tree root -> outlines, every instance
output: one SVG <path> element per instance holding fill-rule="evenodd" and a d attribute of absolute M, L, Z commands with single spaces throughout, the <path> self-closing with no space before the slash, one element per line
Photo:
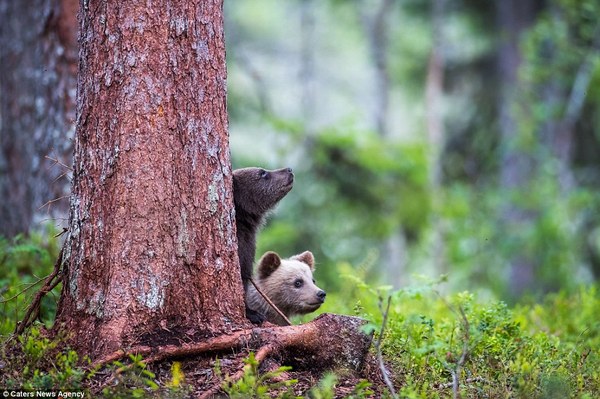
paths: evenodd
<path fill-rule="evenodd" d="M 344 368 L 360 372 L 368 353 L 372 338 L 362 332 L 361 327 L 367 322 L 355 317 L 327 314 L 323 314 L 311 322 L 301 325 L 278 327 L 256 328 L 237 331 L 231 334 L 214 337 L 201 342 L 159 346 L 139 346 L 126 350 L 120 350 L 106 355 L 96 360 L 91 367 L 98 369 L 112 362 L 130 355 L 139 355 L 148 356 L 143 361 L 146 365 L 173 358 L 197 356 L 210 352 L 247 348 L 256 351 L 255 358 L 260 365 L 269 357 L 278 357 L 278 363 L 286 363 L 300 369 L 321 370 L 337 368 Z M 208 397 L 216 393 L 221 387 L 217 384 L 205 392 L 201 397 Z M 234 381 L 243 375 L 243 369 L 231 376 Z"/>

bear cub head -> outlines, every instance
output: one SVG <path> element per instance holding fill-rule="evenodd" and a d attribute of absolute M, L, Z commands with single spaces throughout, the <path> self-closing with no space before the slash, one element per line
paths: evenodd
<path fill-rule="evenodd" d="M 285 168 L 274 170 L 267 170 L 256 167 L 250 167 L 234 170 L 233 175 L 234 200 L 237 213 L 251 215 L 260 218 L 271 209 L 292 189 L 294 180 L 294 175 L 291 168 Z"/>
<path fill-rule="evenodd" d="M 313 276 L 315 265 L 314 256 L 309 250 L 288 259 L 281 259 L 276 252 L 266 252 L 258 262 L 256 283 L 261 290 L 287 317 L 309 313 L 318 309 L 325 300 L 326 292 L 318 287 L 315 283 Z M 248 296 L 249 307 L 265 315 L 266 319 L 274 324 L 285 325 L 285 321 L 262 297 L 252 286 Z"/>

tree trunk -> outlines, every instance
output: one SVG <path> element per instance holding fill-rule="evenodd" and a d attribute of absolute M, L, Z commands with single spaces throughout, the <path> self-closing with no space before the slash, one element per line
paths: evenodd
<path fill-rule="evenodd" d="M 305 140 L 312 141 L 316 133 L 317 127 L 315 123 L 315 115 L 317 115 L 317 88 L 315 64 L 315 49 L 314 44 L 316 40 L 315 24 L 315 4 L 314 0 L 302 0 L 300 8 L 300 46 L 299 75 L 301 87 L 301 113 L 304 124 L 304 128 Z"/>
<path fill-rule="evenodd" d="M 516 145 L 520 133 L 512 109 L 518 82 L 518 69 L 521 63 L 519 44 L 522 34 L 534 21 L 539 7 L 538 0 L 498 0 L 496 3 L 498 28 L 501 39 L 498 56 L 498 72 L 502 90 L 498 99 L 499 109 L 499 123 L 502 146 L 500 178 L 502 188 L 508 191 L 524 190 L 532 176 L 533 160 L 531 156 Z M 534 261 L 526 254 L 516 251 L 510 260 L 510 293 L 515 297 L 520 296 L 527 289 L 534 286 L 536 270 Z M 514 231 L 522 230 L 524 225 L 531 222 L 533 216 L 523 208 L 515 204 L 507 204 L 500 216 L 507 234 L 512 235 Z"/>
<path fill-rule="evenodd" d="M 438 213 L 442 207 L 441 200 L 439 193 L 442 182 L 441 158 L 446 139 L 445 134 L 443 102 L 445 68 L 444 47 L 444 29 L 446 0 L 434 0 L 431 7 L 432 39 L 432 47 L 428 65 L 425 95 L 427 131 L 429 154 L 429 183 L 433 198 L 435 211 L 432 216 L 432 253 L 433 265 L 435 273 L 440 275 L 446 273 L 445 250 L 442 222 Z"/>
<path fill-rule="evenodd" d="M 81 47 L 77 99 L 77 125 L 69 229 L 64 251 L 64 283 L 55 329 L 69 333 L 74 347 L 96 358 L 118 349 L 138 344 L 170 343 L 171 339 L 202 338 L 228 332 L 245 326 L 243 293 L 239 269 L 233 209 L 232 178 L 227 129 L 226 98 L 226 71 L 221 0 L 156 1 L 151 3 L 131 1 L 82 1 L 80 43 Z"/>
<path fill-rule="evenodd" d="M 76 22 L 77 0 L 9 0 L 0 3 L 0 156 L 0 236 L 13 236 L 40 227 L 40 222 L 48 218 L 60 223 L 68 211 L 68 179 L 63 176 L 69 172 L 67 165 L 71 164 L 73 126 L 77 44 L 76 39 Z M 54 158 L 57 162 L 48 160 L 46 156 Z"/>
<path fill-rule="evenodd" d="M 359 11 L 369 43 L 369 50 L 373 59 L 374 65 L 374 71 L 375 105 L 373 111 L 376 130 L 381 137 L 387 137 L 389 133 L 388 121 L 389 117 L 390 91 L 390 81 L 388 60 L 389 42 L 389 27 L 388 20 L 393 7 L 393 0 L 381 0 L 371 16 L 369 12 L 370 7 L 365 7 L 359 4 Z"/>

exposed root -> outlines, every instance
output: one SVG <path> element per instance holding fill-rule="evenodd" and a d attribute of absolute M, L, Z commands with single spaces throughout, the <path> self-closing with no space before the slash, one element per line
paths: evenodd
<path fill-rule="evenodd" d="M 210 351 L 218 351 L 238 348 L 251 338 L 252 330 L 243 330 L 227 335 L 223 335 L 208 339 L 205 341 L 194 343 L 184 343 L 177 345 L 168 345 L 155 347 L 147 346 L 137 346 L 128 350 L 119 350 L 105 356 L 95 361 L 91 366 L 93 368 L 99 368 L 109 363 L 131 355 L 137 355 L 148 356 L 143 362 L 148 364 L 171 358 L 191 356 L 201 354 Z"/>
<path fill-rule="evenodd" d="M 247 329 L 197 342 L 177 345 L 152 346 L 137 346 L 127 350 L 120 350 L 109 354 L 96 360 L 91 367 L 98 369 L 112 362 L 131 355 L 141 355 L 146 357 L 142 362 L 148 364 L 175 358 L 198 356 L 211 352 L 247 349 L 256 351 L 255 358 L 259 365 L 272 358 L 277 357 L 276 364 L 290 364 L 299 369 L 320 370 L 331 369 L 340 367 L 356 371 L 361 370 L 368 353 L 371 337 L 365 335 L 360 328 L 366 321 L 354 317 L 325 314 L 304 325 Z M 217 393 L 221 388 L 220 381 L 203 393 L 201 398 L 207 398 Z M 244 372 L 243 368 L 230 377 L 233 382 L 240 379 Z"/>

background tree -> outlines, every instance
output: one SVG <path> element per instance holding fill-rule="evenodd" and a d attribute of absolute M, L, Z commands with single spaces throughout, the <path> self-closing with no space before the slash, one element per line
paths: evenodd
<path fill-rule="evenodd" d="M 76 36 L 77 32 L 76 14 L 78 5 L 76 0 L 30 0 L 24 1 L 1 1 L 0 6 L 0 155 L 0 236 L 9 237 L 43 227 L 40 222 L 51 220 L 54 224 L 64 226 L 68 207 L 69 182 L 66 176 L 71 160 L 74 123 L 77 50 Z"/>
<path fill-rule="evenodd" d="M 501 38 L 499 43 L 497 59 L 500 93 L 498 97 L 498 118 L 501 148 L 500 153 L 501 164 L 500 169 L 500 177 L 501 187 L 508 192 L 517 192 L 524 189 L 531 182 L 533 169 L 531 154 L 518 145 L 519 132 L 518 121 L 514 114 L 515 102 L 519 93 L 518 89 L 519 85 L 518 73 L 521 65 L 523 56 L 520 45 L 526 31 L 533 24 L 541 6 L 540 2 L 533 0 L 527 1 L 496 1 L 498 30 Z M 535 283 L 536 275 L 536 260 L 523 251 L 515 250 L 514 255 L 508 259 L 510 270 L 510 290 L 513 296 L 518 296 Z M 524 225 L 531 223 L 533 217 L 525 208 L 509 201 L 501 210 L 500 220 L 504 227 L 505 231 L 519 230 Z"/>

